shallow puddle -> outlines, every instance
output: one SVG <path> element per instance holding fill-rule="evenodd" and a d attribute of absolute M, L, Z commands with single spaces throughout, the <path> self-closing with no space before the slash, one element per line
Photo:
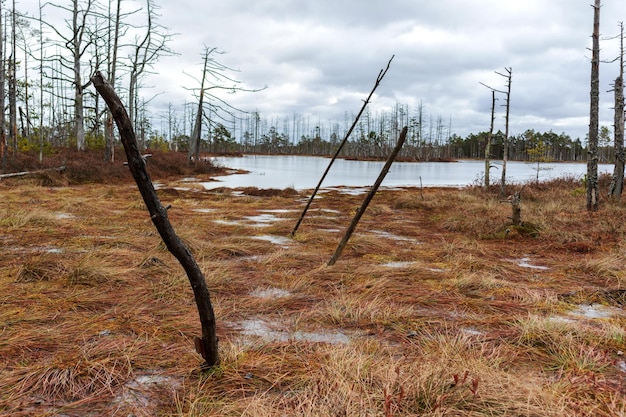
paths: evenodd
<path fill-rule="evenodd" d="M 541 266 L 532 264 L 530 258 L 524 257 L 525 258 L 517 259 L 506 259 L 506 261 L 516 263 L 519 267 L 532 269 L 539 270 L 548 270 L 549 268 L 550 267 Z"/>
<path fill-rule="evenodd" d="M 391 268 L 403 268 L 411 266 L 412 265 L 416 263 L 413 261 L 397 261 L 395 262 L 390 262 L 382 264 L 381 266 Z"/>
<path fill-rule="evenodd" d="M 275 322 L 271 322 L 260 319 L 247 319 L 234 325 L 241 330 L 241 333 L 247 336 L 253 336 L 260 337 L 266 340 L 283 342 L 292 341 L 301 341 L 315 343 L 346 344 L 350 342 L 349 336 L 342 332 L 313 332 L 291 331 L 287 330 L 284 325 Z"/>
<path fill-rule="evenodd" d="M 115 398 L 114 402 L 117 403 L 143 409 L 147 407 L 150 408 L 155 406 L 158 398 L 158 393 L 165 389 L 173 392 L 180 387 L 180 382 L 172 377 L 154 373 L 139 375 L 122 386 L 122 393 Z"/>
<path fill-rule="evenodd" d="M 624 314 L 623 310 L 619 308 L 607 306 L 600 304 L 585 304 L 581 305 L 578 305 L 575 309 L 568 312 L 564 315 L 560 315 L 551 317 L 550 320 L 565 323 L 573 323 L 579 320 L 588 320 L 607 319 Z"/>
<path fill-rule="evenodd" d="M 380 230 L 372 230 L 371 232 L 382 237 L 384 237 L 393 240 L 399 241 L 403 241 L 416 242 L 416 240 L 412 238 L 401 236 L 388 232 Z"/>
<path fill-rule="evenodd" d="M 270 299 L 283 298 L 291 296 L 291 292 L 278 288 L 273 287 L 269 288 L 262 289 L 258 288 L 253 291 L 248 295 L 259 298 Z"/>
<path fill-rule="evenodd" d="M 232 220 L 226 220 L 216 219 L 218 220 L 213 220 L 213 222 L 218 224 L 230 226 L 239 226 L 243 225 L 241 222 Z"/>
<path fill-rule="evenodd" d="M 614 317 L 623 311 L 614 307 L 605 306 L 600 304 L 591 304 L 589 305 L 579 305 L 576 309 L 569 312 L 568 314 L 572 316 L 584 318 L 589 319 L 601 319 Z"/>
<path fill-rule="evenodd" d="M 209 213 L 217 211 L 215 210 L 217 209 L 207 208 L 198 208 L 196 209 L 192 209 L 192 211 L 200 213 Z"/>
<path fill-rule="evenodd" d="M 274 244 L 280 245 L 284 248 L 287 248 L 292 242 L 292 240 L 286 237 L 281 236 L 267 235 L 260 235 L 256 236 L 252 236 L 249 238 L 253 239 L 267 241 Z"/>

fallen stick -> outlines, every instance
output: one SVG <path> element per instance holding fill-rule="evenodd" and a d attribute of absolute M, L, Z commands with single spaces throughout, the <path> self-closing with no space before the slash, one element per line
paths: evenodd
<path fill-rule="evenodd" d="M 15 177 L 22 176 L 39 174 L 52 171 L 56 171 L 61 172 L 65 170 L 66 169 L 65 165 L 60 167 L 43 169 L 39 170 L 31 171 L 25 171 L 21 172 L 4 174 L 0 174 L 0 179 L 5 178 Z"/>

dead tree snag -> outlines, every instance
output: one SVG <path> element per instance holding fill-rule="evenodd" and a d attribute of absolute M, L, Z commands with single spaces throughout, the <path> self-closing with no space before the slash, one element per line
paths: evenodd
<path fill-rule="evenodd" d="M 91 79 L 96 89 L 106 102 L 115 120 L 128 161 L 128 165 L 148 210 L 152 221 L 168 249 L 177 259 L 185 271 L 192 287 L 200 319 L 202 330 L 202 336 L 200 340 L 194 340 L 197 350 L 202 356 L 209 367 L 219 364 L 218 345 L 215 318 L 205 278 L 198 265 L 189 250 L 176 234 L 168 218 L 167 209 L 161 204 L 145 166 L 145 159 L 140 153 L 131 121 L 121 101 L 113 89 L 100 72 L 96 72 Z"/>

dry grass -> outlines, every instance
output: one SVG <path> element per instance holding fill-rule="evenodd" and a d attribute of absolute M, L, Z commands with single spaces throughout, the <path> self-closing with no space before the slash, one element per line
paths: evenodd
<path fill-rule="evenodd" d="M 0 416 L 104 415 L 233 416 L 586 416 L 620 416 L 626 414 L 626 317 L 623 313 L 626 228 L 622 224 L 626 209 L 622 204 L 603 202 L 600 213 L 588 215 L 577 182 L 562 180 L 551 184 L 527 185 L 522 192 L 522 220 L 537 226 L 534 233 L 506 232 L 512 210 L 494 191 L 437 189 L 380 191 L 335 267 L 325 266 L 362 197 L 327 191 L 317 199 L 295 238 L 285 240 L 305 203 L 298 193 L 249 189 L 244 197 L 186 186 L 169 178 L 159 192 L 176 230 L 189 246 L 205 274 L 217 317 L 222 364 L 209 372 L 200 372 L 201 359 L 194 351 L 192 337 L 200 331 L 191 288 L 181 268 L 163 246 L 132 184 L 40 187 L 29 182 L 0 183 L 0 241 L 5 249 L 0 254 Z M 251 218 L 271 212 L 278 220 L 260 225 Z M 591 307 L 597 316 L 581 314 Z"/>

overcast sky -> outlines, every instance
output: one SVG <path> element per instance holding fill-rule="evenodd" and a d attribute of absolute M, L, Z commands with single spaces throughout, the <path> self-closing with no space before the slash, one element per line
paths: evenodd
<path fill-rule="evenodd" d="M 163 92 L 150 105 L 158 108 L 170 102 L 175 106 L 194 99 L 185 87 L 193 87 L 195 82 L 182 71 L 200 77 L 203 46 L 216 47 L 226 53 L 218 58 L 223 64 L 241 71 L 232 75 L 249 88 L 268 87 L 261 92 L 230 95 L 228 99 L 239 108 L 251 111 L 258 110 L 266 118 L 293 117 L 294 113 L 320 120 L 343 122 L 345 112 L 356 113 L 369 93 L 379 72 L 394 54 L 395 59 L 372 101 L 372 110 L 391 109 L 396 102 L 409 105 L 413 112 L 421 101 L 428 115 L 452 121 L 452 132 L 462 136 L 489 129 L 491 94 L 480 82 L 505 90 L 505 79 L 494 73 L 510 66 L 513 71 L 511 102 L 511 133 L 516 134 L 528 129 L 561 132 L 583 139 L 588 131 L 591 41 L 593 10 L 590 0 L 318 0 L 312 1 L 250 0 L 156 0 L 161 5 L 159 22 L 175 34 L 170 47 L 180 55 L 162 59 L 155 67 L 156 75 L 145 81 L 155 92 Z M 611 83 L 618 74 L 618 65 L 606 63 L 600 67 L 601 125 L 613 126 Z M 626 18 L 626 3 L 622 0 L 604 0 L 601 12 L 601 37 L 608 38 L 618 34 L 618 23 Z M 610 61 L 618 56 L 618 40 L 602 40 L 601 59 Z M 504 107 L 497 107 L 496 129 L 504 129 Z M 20 0 L 18 7 L 29 9 L 34 0 Z M 125 0 L 127 7 L 142 2 Z M 500 95 L 498 105 L 504 105 L 504 96 Z"/>

